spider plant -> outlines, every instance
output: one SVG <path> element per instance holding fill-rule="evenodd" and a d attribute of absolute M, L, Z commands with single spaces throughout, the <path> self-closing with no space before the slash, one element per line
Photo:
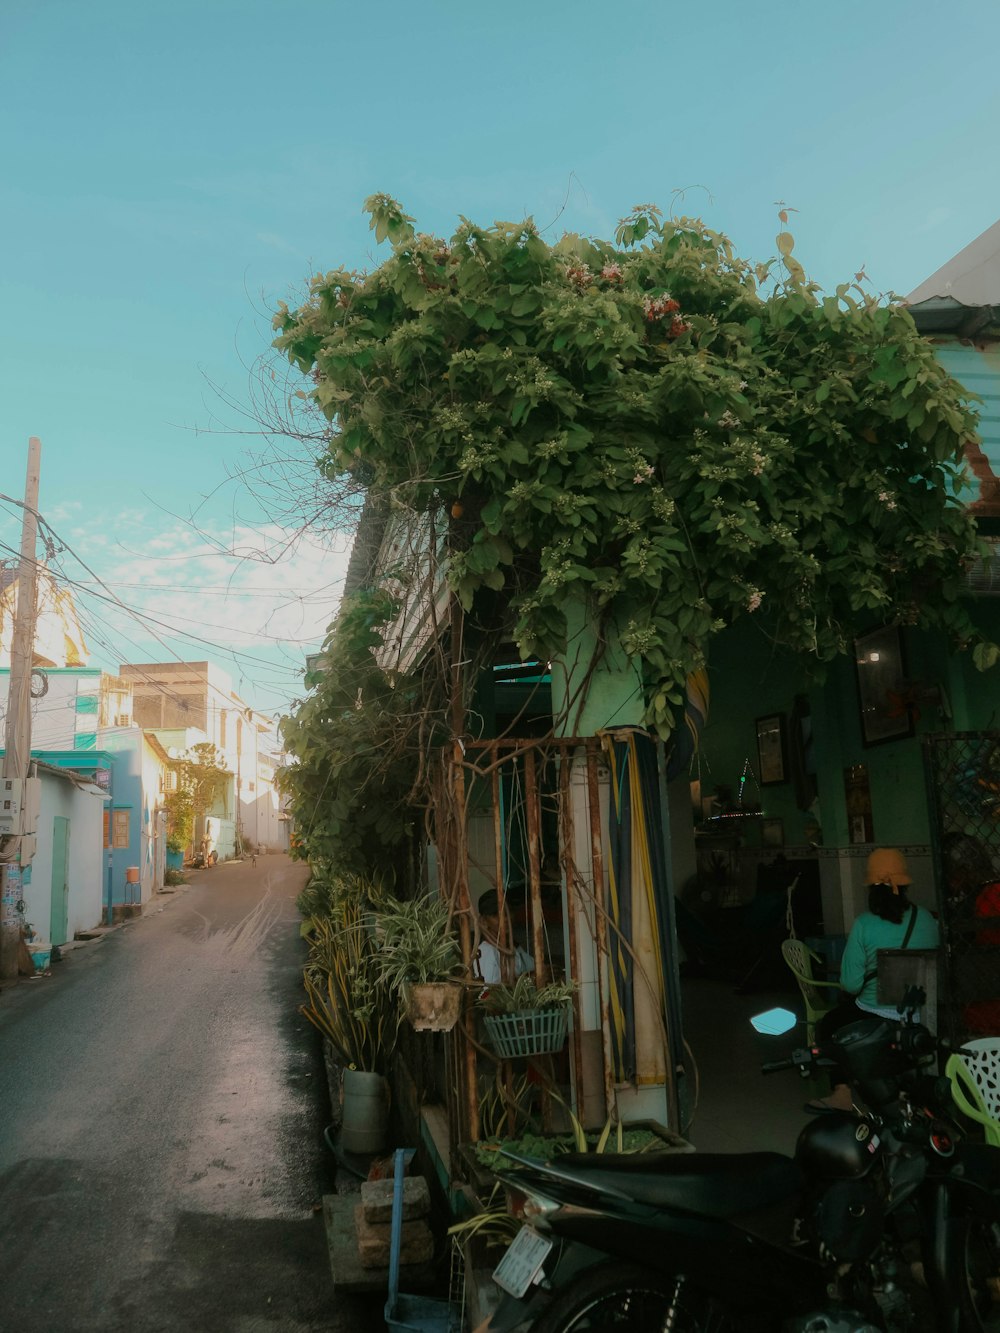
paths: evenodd
<path fill-rule="evenodd" d="M 452 929 L 447 903 L 437 895 L 427 895 L 407 900 L 384 897 L 376 901 L 376 920 L 380 946 L 380 967 L 382 977 L 394 991 L 401 991 L 405 983 L 426 983 L 455 979 L 462 972 L 462 960 L 458 941 Z"/>
<path fill-rule="evenodd" d="M 551 982 L 538 987 L 530 973 L 525 973 L 509 985 L 500 983 L 490 984 L 480 995 L 478 1003 L 488 1014 L 504 1014 L 558 1007 L 570 1003 L 576 988 L 575 982 Z"/>

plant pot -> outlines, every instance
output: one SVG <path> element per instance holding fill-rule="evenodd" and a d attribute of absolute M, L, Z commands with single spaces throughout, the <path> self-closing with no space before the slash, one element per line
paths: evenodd
<path fill-rule="evenodd" d="M 373 1156 L 385 1148 L 388 1120 L 388 1091 L 386 1080 L 376 1073 L 349 1069 L 343 1071 L 343 1110 L 341 1144 L 345 1151 Z"/>
<path fill-rule="evenodd" d="M 402 994 L 406 1018 L 416 1031 L 449 1031 L 455 1026 L 461 1012 L 463 997 L 463 987 L 448 981 L 403 983 Z"/>
<path fill-rule="evenodd" d="M 484 1028 L 493 1048 L 503 1059 L 552 1053 L 561 1050 L 566 1041 L 569 1005 L 559 1005 L 551 1008 L 518 1011 L 513 1013 L 484 1016 Z"/>
<path fill-rule="evenodd" d="M 169 869 L 175 869 L 179 870 L 183 869 L 184 859 L 184 851 L 174 851 L 166 850 L 166 867 Z"/>

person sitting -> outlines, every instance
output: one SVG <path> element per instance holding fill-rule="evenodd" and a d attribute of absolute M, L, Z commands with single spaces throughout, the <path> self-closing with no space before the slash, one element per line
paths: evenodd
<path fill-rule="evenodd" d="M 486 985 L 502 983 L 502 957 L 512 958 L 514 977 L 534 970 L 534 960 L 531 955 L 508 939 L 508 943 L 501 952 L 500 939 L 500 913 L 499 896 L 495 890 L 489 890 L 480 897 L 477 908 L 482 938 L 474 964 L 475 972 Z"/>
<path fill-rule="evenodd" d="M 816 1028 L 820 1044 L 828 1043 L 839 1029 L 866 1016 L 898 1017 L 898 1007 L 880 1005 L 878 1001 L 878 951 L 884 949 L 932 949 L 938 947 L 939 937 L 937 922 L 928 910 L 908 901 L 907 890 L 912 883 L 905 856 L 896 848 L 879 848 L 872 851 L 867 861 L 868 911 L 859 915 L 852 925 L 842 957 L 840 985 L 849 996 L 823 1016 Z M 852 1093 L 844 1071 L 836 1068 L 831 1071 L 832 1094 L 808 1104 L 809 1110 L 851 1110 Z"/>

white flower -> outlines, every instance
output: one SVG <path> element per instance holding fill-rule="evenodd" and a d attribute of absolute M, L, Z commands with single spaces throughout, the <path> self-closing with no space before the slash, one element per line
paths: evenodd
<path fill-rule="evenodd" d="M 747 603 L 747 611 L 754 612 L 760 607 L 764 594 L 756 589 L 751 594 Z"/>

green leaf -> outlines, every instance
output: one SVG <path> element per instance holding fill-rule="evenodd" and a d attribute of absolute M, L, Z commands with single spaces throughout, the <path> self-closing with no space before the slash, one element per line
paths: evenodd
<path fill-rule="evenodd" d="M 984 671 L 993 667 L 1000 658 L 1000 647 L 990 641 L 981 641 L 974 646 L 973 653 L 973 662 L 978 670 Z"/>

